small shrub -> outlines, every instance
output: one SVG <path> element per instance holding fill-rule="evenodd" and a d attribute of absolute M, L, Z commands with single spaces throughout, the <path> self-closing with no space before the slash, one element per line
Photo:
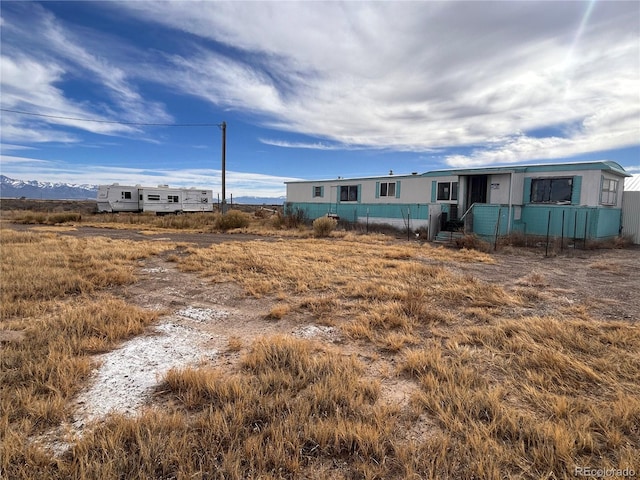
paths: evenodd
<path fill-rule="evenodd" d="M 455 239 L 455 243 L 458 248 L 462 248 L 471 249 L 483 252 L 489 252 L 491 249 L 491 245 L 474 234 L 464 235 L 463 237 Z"/>
<path fill-rule="evenodd" d="M 228 351 L 233 352 L 237 352 L 241 350 L 243 346 L 243 343 L 241 338 L 237 336 L 233 336 L 229 338 L 227 347 Z"/>
<path fill-rule="evenodd" d="M 421 226 L 415 230 L 416 237 L 421 240 L 428 240 L 429 238 L 429 230 L 427 226 Z"/>
<path fill-rule="evenodd" d="M 619 235 L 621 236 L 612 237 L 604 239 L 590 240 L 585 241 L 585 249 L 595 250 L 596 249 L 614 249 L 627 248 L 633 244 L 633 237 L 629 235 Z"/>
<path fill-rule="evenodd" d="M 226 213 L 222 215 L 217 216 L 214 222 L 214 229 L 221 230 L 225 231 L 238 228 L 245 228 L 249 226 L 250 222 L 250 217 L 246 214 L 240 211 L 236 210 L 231 210 Z"/>
<path fill-rule="evenodd" d="M 522 232 L 515 231 L 505 236 L 501 237 L 500 242 L 501 244 L 514 246 L 517 247 L 524 247 L 528 246 L 528 240 L 526 235 Z"/>
<path fill-rule="evenodd" d="M 59 224 L 71 222 L 80 222 L 82 218 L 81 213 L 67 212 L 62 213 L 55 213 L 49 216 L 46 223 L 53 224 Z"/>
<path fill-rule="evenodd" d="M 328 237 L 332 231 L 336 229 L 337 223 L 335 219 L 328 217 L 320 217 L 314 220 L 313 225 L 314 236 L 319 238 L 322 237 Z"/>
<path fill-rule="evenodd" d="M 283 318 L 287 314 L 289 313 L 291 309 L 290 305 L 286 304 L 279 304 L 272 307 L 266 318 L 269 319 L 279 320 Z"/>
<path fill-rule="evenodd" d="M 282 222 L 285 228 L 297 228 L 302 225 L 306 222 L 306 215 L 305 211 L 299 208 L 293 208 L 290 203 L 286 203 L 284 209 L 284 214 L 282 218 Z"/>
<path fill-rule="evenodd" d="M 47 214 L 40 212 L 27 212 L 26 214 L 20 215 L 13 219 L 14 223 L 25 224 L 45 224 L 47 220 Z"/>

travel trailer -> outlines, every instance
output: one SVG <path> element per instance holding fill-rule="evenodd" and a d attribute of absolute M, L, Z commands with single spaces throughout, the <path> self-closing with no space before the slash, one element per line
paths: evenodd
<path fill-rule="evenodd" d="M 171 188 L 167 185 L 160 185 L 156 187 L 128 186 L 114 184 L 99 186 L 97 198 L 97 207 L 99 212 L 154 212 L 158 215 L 169 214 L 176 214 L 190 212 L 213 212 L 213 195 L 212 190 L 208 190 L 193 188 Z"/>

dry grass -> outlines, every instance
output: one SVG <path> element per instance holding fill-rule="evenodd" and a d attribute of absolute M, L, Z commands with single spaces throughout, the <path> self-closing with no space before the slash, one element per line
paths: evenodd
<path fill-rule="evenodd" d="M 0 472 L 10 478 L 33 478 L 24 465 L 30 454 L 42 459 L 44 455 L 28 442 L 30 437 L 69 418 L 67 402 L 82 386 L 92 368 L 89 355 L 112 349 L 117 342 L 142 332 L 143 328 L 157 317 L 156 313 L 144 312 L 120 300 L 98 292 L 106 287 L 134 282 L 132 262 L 161 250 L 161 246 L 108 241 L 104 239 L 83 240 L 46 234 L 20 233 L 3 229 L 1 233 L 2 249 L 2 272 L 1 283 L 2 301 L 0 327 L 3 331 L 20 332 L 20 337 L 3 344 L 0 359 L 0 381 L 2 388 L 0 399 L 0 435 L 2 439 Z"/>
<path fill-rule="evenodd" d="M 3 233 L 3 329 L 24 332 L 23 338 L 2 346 L 1 475 L 10 478 L 340 478 L 431 478 L 436 479 L 573 478 L 574 467 L 637 469 L 640 452 L 640 329 L 633 323 L 593 320 L 586 308 L 555 306 L 552 291 L 540 296 L 532 293 L 549 284 L 545 277 L 534 272 L 510 289 L 454 272 L 458 262 L 494 262 L 486 253 L 389 242 L 387 237 L 344 234 L 341 238 L 232 243 L 205 248 L 188 247 L 181 255 L 172 257 L 180 269 L 210 281 L 239 283 L 249 295 L 268 298 L 270 318 L 291 321 L 300 316 L 338 327 L 346 340 L 334 347 L 286 336 L 264 337 L 250 343 L 234 336 L 228 340 L 228 352 L 240 352 L 240 361 L 223 369 L 208 365 L 169 372 L 158 387 L 156 406 L 133 418 L 112 416 L 76 442 L 64 456 L 56 458 L 30 441 L 30 437 L 70 416 L 66 401 L 81 388 L 91 368 L 88 354 L 109 349 L 120 339 L 136 334 L 155 317 L 100 292 L 102 288 L 134 281 L 132 266 L 136 259 L 163 247 L 102 240 L 76 240 L 47 235 Z M 410 383 L 408 399 L 402 403 L 385 396 L 382 381 Z M 35 280 L 20 272 L 28 268 Z"/>
<path fill-rule="evenodd" d="M 637 464 L 640 435 L 640 401 L 635 394 L 640 381 L 640 357 L 629 349 L 630 345 L 640 345 L 640 331 L 623 323 L 603 324 L 599 322 L 535 317 L 525 320 L 501 320 L 491 325 L 460 330 L 445 345 L 432 341 L 420 349 L 407 351 L 400 369 L 420 383 L 422 391 L 413 399 L 417 406 L 436 419 L 451 448 L 442 462 L 442 474 L 470 474 L 483 478 L 499 478 L 500 472 L 527 473 L 527 478 L 541 478 L 551 472 L 560 477 L 570 477 L 575 466 L 590 465 L 606 468 L 632 467 Z M 624 331 L 628 336 L 624 339 L 619 335 Z M 614 374 L 611 367 L 618 364 Z M 457 464 L 458 471 L 450 469 Z"/>
<path fill-rule="evenodd" d="M 530 317 L 528 313 L 516 320 L 508 317 L 521 308 L 528 310 L 550 297 L 534 295 L 520 287 L 509 291 L 473 277 L 456 275 L 446 266 L 447 262 L 492 261 L 486 254 L 465 250 L 454 252 L 413 245 L 389 245 L 377 238 L 369 243 L 346 237 L 339 241 L 304 240 L 268 245 L 258 242 L 240 245 L 227 245 L 192 252 L 180 268 L 201 272 L 211 279 L 240 282 L 249 294 L 261 296 L 286 293 L 303 297 L 298 308 L 324 318 L 345 319 L 338 324 L 349 340 L 368 342 L 384 354 L 400 356 L 399 374 L 415 379 L 421 390 L 411 401 L 414 413 L 434 420 L 436 427 L 423 443 L 394 442 L 392 463 L 403 464 L 403 473 L 435 478 L 501 478 L 506 475 L 540 479 L 552 472 L 557 477 L 570 477 L 575 466 L 629 467 L 638 453 L 640 404 L 633 394 L 640 384 L 640 334 L 636 326 L 620 322 L 598 323 L 582 313 L 558 310 L 556 317 Z M 543 275 L 535 272 L 517 283 L 534 291 L 549 284 Z M 398 426 L 407 420 L 394 415 L 391 420 Z M 392 467 L 386 474 L 399 475 Z"/>

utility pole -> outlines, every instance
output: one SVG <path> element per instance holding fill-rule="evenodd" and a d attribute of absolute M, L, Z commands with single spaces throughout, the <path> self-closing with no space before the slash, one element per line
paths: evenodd
<path fill-rule="evenodd" d="M 225 180 L 226 172 L 226 122 L 223 121 L 219 126 L 222 131 L 222 170 L 221 174 L 222 190 L 222 204 L 221 208 L 223 215 L 226 211 L 226 178 Z"/>

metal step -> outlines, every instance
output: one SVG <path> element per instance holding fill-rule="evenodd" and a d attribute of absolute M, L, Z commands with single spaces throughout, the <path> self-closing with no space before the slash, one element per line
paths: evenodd
<path fill-rule="evenodd" d="M 434 240 L 435 243 L 453 243 L 456 239 L 461 238 L 465 235 L 463 232 L 440 231 L 436 236 Z"/>

